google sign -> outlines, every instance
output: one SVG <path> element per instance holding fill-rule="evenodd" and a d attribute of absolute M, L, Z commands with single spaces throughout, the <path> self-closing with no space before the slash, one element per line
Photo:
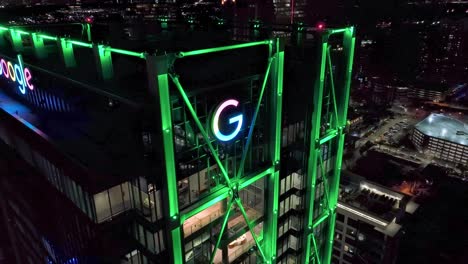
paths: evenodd
<path fill-rule="evenodd" d="M 220 119 L 221 115 L 226 108 L 231 107 L 236 107 L 240 104 L 237 100 L 233 99 L 229 99 L 220 104 L 216 109 L 215 112 L 212 123 L 212 129 L 214 134 L 219 140 L 224 141 L 229 141 L 236 137 L 239 133 L 241 129 L 243 122 L 243 115 L 241 114 L 236 115 L 228 119 L 230 125 L 231 124 L 236 124 L 236 127 L 232 133 L 226 135 L 221 132 L 219 126 Z"/>
<path fill-rule="evenodd" d="M 18 64 L 15 64 L 2 58 L 0 61 L 0 76 L 4 76 L 3 77 L 19 84 L 18 88 L 22 94 L 26 94 L 26 85 L 31 91 L 35 88 L 31 83 L 32 76 L 29 69 L 23 67 L 22 55 L 18 55 Z"/>

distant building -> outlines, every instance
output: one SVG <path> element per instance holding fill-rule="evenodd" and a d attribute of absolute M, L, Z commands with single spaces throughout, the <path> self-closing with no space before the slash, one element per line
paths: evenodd
<path fill-rule="evenodd" d="M 431 154 L 437 158 L 457 163 L 466 164 L 468 163 L 468 125 L 456 119 L 440 114 L 432 114 L 416 125 L 411 136 L 411 139 L 413 143 L 418 149 Z"/>
<path fill-rule="evenodd" d="M 448 89 L 448 87 L 443 85 L 423 84 L 409 88 L 408 93 L 408 97 L 416 100 L 431 101 L 437 102 L 444 101 L 446 97 Z"/>
<path fill-rule="evenodd" d="M 411 197 L 371 182 L 366 180 L 362 177 L 349 172 L 344 172 L 340 188 L 340 195 L 338 205 L 332 263 L 336 264 L 367 263 L 385 264 L 396 263 L 396 259 L 402 228 L 401 221 L 407 213 L 412 214 L 420 206 L 412 201 Z"/>
<path fill-rule="evenodd" d="M 395 98 L 395 87 L 387 82 L 377 77 L 372 77 L 369 82 L 369 84 L 372 90 L 371 99 L 372 104 L 378 106 L 390 106 L 393 102 Z"/>
<path fill-rule="evenodd" d="M 402 103 L 406 103 L 408 100 L 408 96 L 409 88 L 405 86 L 399 86 L 395 88 L 395 101 L 401 102 Z"/>

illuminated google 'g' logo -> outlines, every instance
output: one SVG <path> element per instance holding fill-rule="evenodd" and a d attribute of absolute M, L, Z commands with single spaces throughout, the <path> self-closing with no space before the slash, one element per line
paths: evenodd
<path fill-rule="evenodd" d="M 33 91 L 34 87 L 31 83 L 32 76 L 28 68 L 23 68 L 23 64 L 21 55 L 18 55 L 18 65 L 4 59 L 0 59 L 0 76 L 4 76 L 3 77 L 19 84 L 19 89 L 22 94 L 26 94 L 26 86 Z"/>
<path fill-rule="evenodd" d="M 214 115 L 212 123 L 212 128 L 213 132 L 216 137 L 217 138 L 222 141 L 229 141 L 236 137 L 239 133 L 243 123 L 243 115 L 241 114 L 229 118 L 229 124 L 232 124 L 237 123 L 237 125 L 235 129 L 232 133 L 228 134 L 223 134 L 220 130 L 219 125 L 220 117 L 225 109 L 231 106 L 232 107 L 236 107 L 240 104 L 237 100 L 233 99 L 229 99 L 220 104 L 216 109 Z"/>

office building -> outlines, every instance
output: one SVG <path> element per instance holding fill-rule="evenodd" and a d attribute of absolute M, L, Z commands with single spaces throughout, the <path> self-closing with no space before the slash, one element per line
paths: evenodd
<path fill-rule="evenodd" d="M 17 254 L 18 263 L 275 263 L 313 263 L 319 259 L 324 263 L 330 260 L 346 119 L 354 40 L 354 28 L 311 30 L 301 44 L 276 37 L 265 28 L 241 38 L 252 40 L 240 43 L 228 25 L 212 25 L 210 32 L 190 24 L 160 21 L 162 23 L 75 25 L 52 27 L 42 26 L 0 27 L 2 51 L 0 55 L 0 139 L 29 165 L 23 167 L 28 177 L 5 177 L 1 192 L 7 196 L 8 205 L 3 218 L 14 218 L 21 231 L 14 245 L 16 252 L 29 248 L 28 254 Z M 65 30 L 73 37 L 60 37 Z"/>
<path fill-rule="evenodd" d="M 362 177 L 349 172 L 343 172 L 343 176 L 342 183 L 340 187 L 340 195 L 338 205 L 332 263 L 340 264 L 361 263 L 389 264 L 396 263 L 399 241 L 403 231 L 402 220 L 407 214 L 412 214 L 418 209 L 419 205 L 413 201 L 411 197 L 394 191 L 375 183 L 366 180 Z"/>

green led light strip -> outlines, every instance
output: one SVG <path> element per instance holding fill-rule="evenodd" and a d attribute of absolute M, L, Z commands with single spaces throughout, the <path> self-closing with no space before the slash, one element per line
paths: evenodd
<path fill-rule="evenodd" d="M 268 41 L 262 41 L 245 43 L 221 47 L 211 48 L 185 52 L 179 52 L 176 56 L 180 58 L 184 57 L 200 55 L 216 52 L 218 52 L 236 49 L 244 48 L 262 45 L 271 45 L 273 41 L 266 40 Z"/>
<path fill-rule="evenodd" d="M 55 41 L 59 38 L 51 36 L 40 34 L 39 33 L 38 37 L 43 39 Z"/>
<path fill-rule="evenodd" d="M 21 35 L 31 35 L 36 34 L 36 37 L 47 40 L 56 41 L 60 39 L 64 40 L 67 43 L 69 43 L 75 46 L 83 47 L 88 48 L 93 48 L 94 44 L 89 42 L 85 42 L 66 38 L 60 38 L 56 36 L 49 36 L 51 35 L 33 33 L 22 30 L 16 29 L 14 27 L 10 27 L 0 26 L 0 31 L 8 31 Z M 106 47 L 106 51 L 107 51 L 128 56 L 132 56 L 144 59 L 146 58 L 146 54 L 144 53 L 137 52 L 109 47 Z M 87 29 L 87 35 L 89 41 L 90 39 L 89 25 L 86 29 Z"/>
<path fill-rule="evenodd" d="M 132 56 L 144 59 L 146 56 L 146 54 L 144 53 L 135 52 L 121 49 L 112 48 L 108 47 L 110 48 L 106 48 L 106 51 L 110 51 L 111 52 L 120 54 L 125 55 Z"/>

